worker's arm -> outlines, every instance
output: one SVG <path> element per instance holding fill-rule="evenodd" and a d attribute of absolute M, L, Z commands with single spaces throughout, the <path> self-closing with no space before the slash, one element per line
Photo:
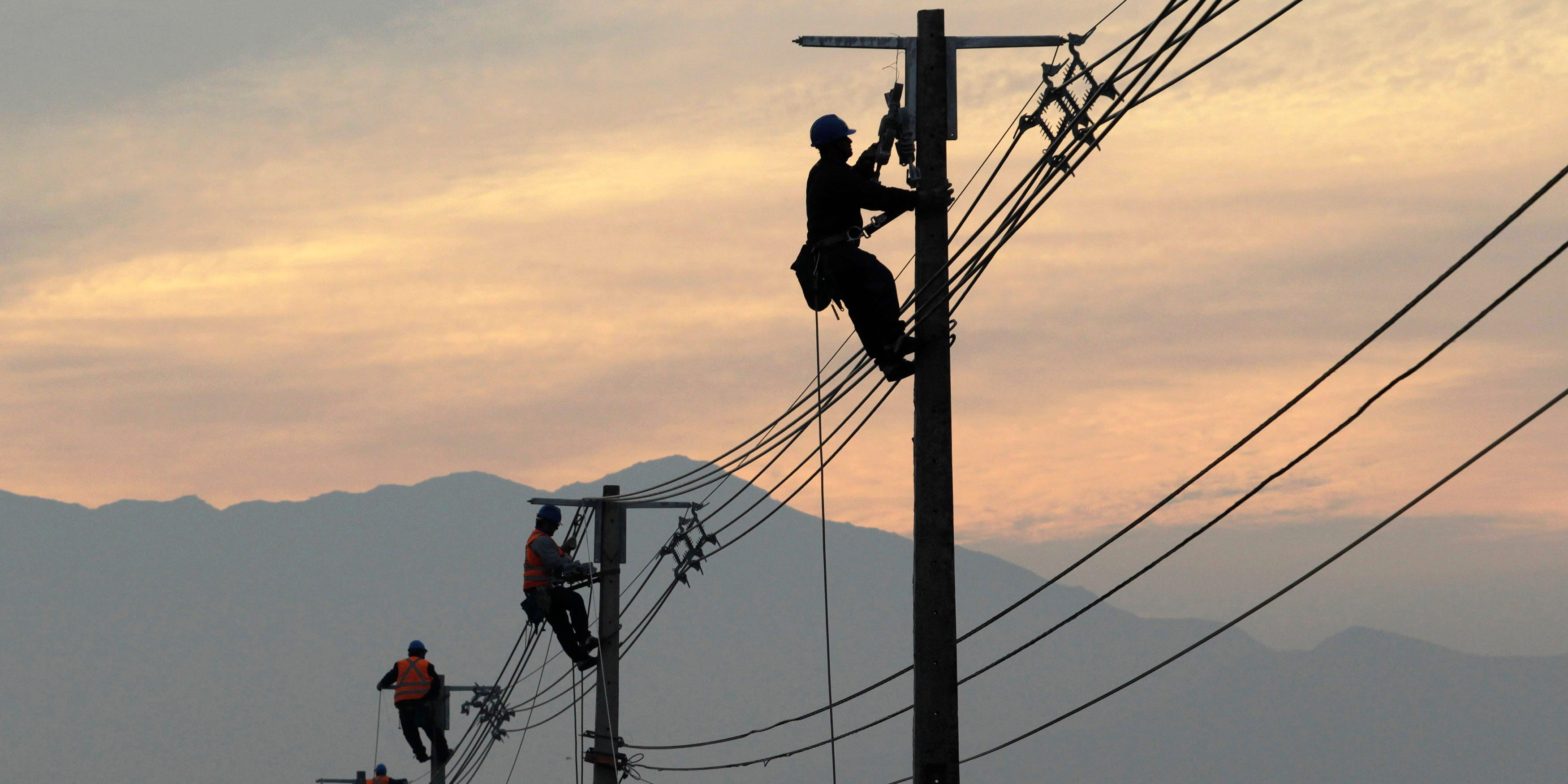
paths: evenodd
<path fill-rule="evenodd" d="M 917 195 L 914 190 L 884 186 L 872 178 L 869 168 L 862 169 L 862 165 L 867 159 L 863 157 L 855 166 L 847 170 L 841 168 L 842 181 L 837 185 L 850 195 L 856 206 L 862 209 L 905 211 L 914 209 L 917 203 Z"/>
<path fill-rule="evenodd" d="M 577 562 L 565 556 L 559 547 L 552 538 L 543 536 L 536 539 L 530 546 L 538 556 L 552 575 L 562 575 L 567 573 L 578 566 Z"/>
<path fill-rule="evenodd" d="M 377 685 L 377 691 L 391 688 L 395 684 L 397 676 L 397 668 L 395 663 L 392 668 L 386 673 Z"/>
<path fill-rule="evenodd" d="M 439 697 L 444 687 L 444 677 L 436 671 L 435 666 L 427 661 L 428 671 L 431 678 L 431 687 L 423 699 L 429 702 L 435 702 Z"/>
<path fill-rule="evenodd" d="M 875 159 L 876 147 L 874 145 L 864 150 L 851 167 L 853 171 L 863 179 L 874 180 L 878 177 L 875 165 Z"/>

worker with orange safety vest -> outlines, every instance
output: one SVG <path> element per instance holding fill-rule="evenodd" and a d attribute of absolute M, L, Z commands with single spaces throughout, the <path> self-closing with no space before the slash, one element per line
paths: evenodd
<path fill-rule="evenodd" d="M 542 610 L 555 633 L 563 650 L 576 664 L 579 669 L 585 671 L 597 665 L 599 659 L 590 652 L 598 646 L 598 640 L 589 633 L 587 612 L 583 600 L 576 592 L 561 585 L 562 578 L 589 576 L 592 568 L 567 557 L 552 537 L 561 524 L 562 516 L 558 507 L 548 504 L 541 507 L 536 517 L 535 526 L 527 541 L 525 557 L 524 589 L 529 598 Z"/>
<path fill-rule="evenodd" d="M 417 761 L 424 762 L 430 759 L 418 731 L 423 729 L 430 740 L 438 760 L 445 762 L 451 755 L 444 733 L 439 726 L 435 713 L 435 707 L 444 683 L 443 679 L 425 658 L 427 649 L 419 639 L 408 644 L 408 657 L 397 661 L 376 686 L 378 690 L 395 689 L 394 703 L 398 711 L 402 731 Z"/>
<path fill-rule="evenodd" d="M 408 784 L 407 779 L 393 779 L 387 775 L 387 769 L 385 765 L 378 763 L 375 767 L 374 772 L 374 776 L 367 781 L 367 784 Z"/>

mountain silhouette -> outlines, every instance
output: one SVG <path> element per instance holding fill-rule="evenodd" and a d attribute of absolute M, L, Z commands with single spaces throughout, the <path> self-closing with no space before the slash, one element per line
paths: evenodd
<path fill-rule="evenodd" d="M 286 782 L 350 776 L 382 759 L 397 777 L 418 772 L 383 701 L 378 742 L 375 682 L 412 638 L 421 638 L 450 683 L 492 683 L 521 629 L 520 558 L 537 496 L 596 496 L 607 482 L 631 492 L 700 467 L 688 458 L 672 457 L 639 464 L 598 480 L 546 491 L 477 472 L 292 502 L 246 502 L 219 510 L 192 496 L 165 502 L 119 501 L 96 509 L 0 492 L 0 626 L 6 641 L 5 779 L 19 781 L 257 776 Z M 1129 690 L 1010 748 L 964 767 L 968 781 L 1355 782 L 1537 782 L 1557 780 L 1568 767 L 1568 657 L 1476 657 L 1377 630 L 1354 627 L 1307 651 L 1273 651 L 1235 629 Z M 710 529 L 761 502 L 718 538 L 726 547 L 678 587 L 623 663 L 621 736 L 633 744 L 669 744 L 727 735 L 811 710 L 826 702 L 819 522 L 788 507 L 738 541 L 734 535 L 774 509 L 775 502 L 732 478 L 707 503 Z M 960 690 L 964 753 L 995 746 L 1102 693 L 1216 628 L 1209 621 L 1148 619 L 1105 605 Z M 835 690 L 841 697 L 909 663 L 911 542 L 886 532 L 835 522 L 828 527 Z M 1040 584 L 1040 576 L 993 556 L 960 549 L 956 564 L 961 631 Z M 960 673 L 972 671 L 1093 599 L 1086 590 L 1057 585 L 960 648 Z M 580 743 L 567 715 L 499 745 L 477 781 L 502 781 L 520 741 L 529 781 L 565 781 Z M 839 742 L 839 776 L 849 782 L 887 782 L 907 774 L 909 733 L 907 715 Z M 643 762 L 670 765 L 720 764 L 788 750 L 827 737 L 827 717 L 818 716 L 734 744 L 680 752 L 648 752 Z M 826 748 L 760 766 L 703 774 L 647 773 L 653 781 L 818 781 L 830 778 Z M 678 510 L 634 510 L 629 515 L 627 581 L 666 542 Z M 837 711 L 840 733 L 908 704 L 908 676 Z M 666 561 L 627 609 L 627 626 L 639 620 L 674 575 Z"/>

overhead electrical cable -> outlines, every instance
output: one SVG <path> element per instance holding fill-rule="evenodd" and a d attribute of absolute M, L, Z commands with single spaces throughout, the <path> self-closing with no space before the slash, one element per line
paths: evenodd
<path fill-rule="evenodd" d="M 1245 446 L 1314 391 L 1402 319 L 1444 282 L 1464 266 L 1568 175 L 1568 167 L 1564 167 L 1494 227 L 1473 246 L 1387 319 L 1254 428 L 1133 520 L 1038 586 L 959 636 L 958 643 L 962 643 L 1016 610 L 1065 578 L 1147 520 Z M 648 750 L 670 750 L 694 748 L 735 741 L 809 718 L 828 709 L 824 707 L 742 733 L 705 741 L 677 744 L 628 744 L 628 748 Z M 1455 340 L 1559 255 L 1559 248 L 1422 361 L 1421 366 Z M 887 684 L 913 669 L 907 666 L 839 700 L 840 706 Z M 1400 380 L 1419 369 L 1419 364 L 1400 376 L 1378 393 L 1379 397 Z M 1250 497 L 1260 490 L 1260 485 L 1245 497 Z"/>
<path fill-rule="evenodd" d="M 1063 578 L 1146 520 L 1244 446 L 1308 395 L 1401 319 L 1554 187 L 1568 172 L 1566 166 L 1526 200 L 1476 244 L 1387 320 L 1260 424 L 1199 471 L 1126 526 L 1043 584 L 961 636 L 958 641 L 965 640 L 994 623 Z M 693 748 L 738 740 L 816 715 L 829 708 L 825 707 L 736 735 L 701 742 L 678 744 L 628 744 L 629 748 L 656 750 Z M 841 705 L 891 682 L 912 669 L 906 667 L 838 701 L 835 705 Z"/>
<path fill-rule="evenodd" d="M 1074 708 L 1007 741 L 962 759 L 961 763 L 971 762 L 1002 750 L 1054 726 L 1115 695 L 1161 670 L 1229 630 L 1310 579 L 1372 537 L 1519 432 L 1568 396 L 1567 387 L 1394 512 L 1308 571 L 1193 643 L 1114 688 Z M 909 776 L 888 783 L 895 784 L 911 781 Z"/>
<path fill-rule="evenodd" d="M 1038 203 L 1033 206 L 1034 207 L 1026 212 L 1028 213 L 1020 213 L 1016 207 L 1009 217 L 1002 225 L 1002 226 L 1009 231 L 1007 235 L 1010 239 L 1011 234 L 1016 233 L 1018 226 L 1020 226 L 1023 221 L 1015 217 L 1021 214 L 1024 216 L 1023 220 L 1027 220 L 1027 216 L 1032 216 L 1033 213 L 1038 210 L 1039 206 Z M 656 604 L 654 611 L 645 616 L 644 620 L 640 626 L 639 625 L 638 632 L 642 629 L 646 628 L 646 622 L 651 619 L 652 615 L 657 611 L 657 609 L 663 606 L 664 602 L 668 597 L 670 592 L 673 588 L 673 583 L 671 588 L 666 590 L 664 594 Z M 859 431 L 860 427 L 864 425 L 865 421 L 869 420 L 870 415 L 875 413 L 875 412 L 880 406 L 882 402 L 886 400 L 886 395 L 884 395 L 883 400 L 878 402 L 876 406 L 875 405 L 869 414 L 868 412 L 866 419 L 862 420 L 850 433 L 850 437 L 854 437 L 852 436 Z M 1186 0 L 1177 0 L 1167 5 L 1167 9 L 1165 13 L 1168 13 L 1170 9 L 1183 4 Z M 784 419 L 784 416 L 779 418 L 781 419 L 776 421 L 767 428 L 764 428 L 764 430 L 759 432 L 769 433 L 778 423 Z M 855 412 L 851 412 L 851 414 L 845 418 L 844 422 L 840 424 L 839 428 L 835 428 L 835 433 L 842 429 L 844 425 L 848 423 L 849 419 L 852 418 Z M 789 438 L 783 440 L 782 443 L 787 447 L 788 444 L 792 444 L 798 438 L 798 434 L 793 437 Z M 840 369 L 841 371 L 855 366 L 857 364 L 853 361 L 847 363 Z M 742 536 L 743 534 L 748 533 L 752 530 L 755 530 L 756 526 L 761 524 L 759 520 L 759 523 L 754 524 L 749 528 L 742 532 Z M 740 517 L 738 515 L 734 520 L 724 526 L 726 528 L 740 521 Z M 1206 17 L 1206 19 L 1211 19 L 1215 14 L 1214 10 L 1215 9 L 1211 8 L 1209 13 Z M 844 444 L 840 444 L 834 453 L 835 455 L 843 448 Z M 1145 28 L 1146 31 L 1152 30 L 1156 25 L 1150 25 Z M 776 455 L 773 461 L 769 461 L 769 466 L 778 459 Z M 733 543 L 734 539 L 724 545 L 727 546 Z M 964 218 L 965 221 L 969 215 L 966 211 Z M 1232 0 L 1230 5 L 1234 5 L 1237 0 Z M 992 176 L 988 182 L 989 185 L 990 180 L 994 180 L 994 172 Z M 819 405 L 818 408 L 819 413 L 823 407 Z M 646 586 L 646 581 L 642 582 L 642 586 Z M 996 148 L 993 145 L 992 152 L 994 152 Z M 990 255 L 994 257 L 994 249 Z M 989 258 L 986 258 L 985 262 L 989 263 Z M 1166 61 L 1165 65 L 1169 65 L 1169 60 Z M 1128 56 L 1129 58 L 1133 52 L 1129 52 Z M 794 493 L 793 492 L 789 498 L 793 498 Z M 1192 18 L 1190 13 L 1189 15 L 1188 20 Z M 779 441 L 775 441 L 774 444 L 780 443 Z M 796 489 L 796 493 L 798 493 L 800 489 Z M 1185 78 L 1185 73 L 1184 75 L 1180 78 Z M 864 400 L 863 402 L 859 405 L 864 405 Z M 959 221 L 962 225 L 963 220 Z M 971 177 L 971 182 L 973 181 L 973 177 Z M 889 387 L 889 392 L 891 391 L 891 387 Z M 638 590 L 641 591 L 641 585 Z M 1136 46 L 1133 50 L 1136 51 Z M 1214 59 L 1211 56 L 1210 60 Z M 785 503 L 789 502 L 786 499 Z M 718 548 L 723 550 L 723 547 Z M 1015 145 L 1016 143 L 1016 136 L 1015 138 Z M 820 428 L 820 421 L 818 424 Z M 688 476 L 691 475 L 689 471 Z M 745 511 L 741 514 L 744 515 Z M 973 208 L 971 207 L 971 213 Z M 799 397 L 805 397 L 803 395 Z M 859 407 L 857 406 L 857 412 Z M 972 282 L 970 284 L 972 287 Z M 911 296 L 911 301 L 913 298 Z M 776 484 L 775 488 L 778 486 Z M 1226 6 L 1227 8 L 1230 6 Z M 1275 18 L 1277 18 L 1277 14 Z M 797 397 L 797 401 L 799 400 Z M 721 482 L 724 480 L 720 480 Z M 752 508 L 754 508 L 754 504 Z M 576 702 L 574 699 L 574 703 Z M 1162 68 L 1163 71 L 1163 65 Z M 967 188 L 967 182 L 966 185 Z"/>

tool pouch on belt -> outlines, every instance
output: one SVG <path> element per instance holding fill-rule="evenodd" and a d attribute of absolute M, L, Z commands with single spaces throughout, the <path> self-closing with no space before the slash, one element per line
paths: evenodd
<path fill-rule="evenodd" d="M 545 621 L 550 608 L 550 600 L 547 589 L 534 589 L 526 592 L 525 598 L 521 604 L 529 623 L 536 625 Z"/>
<path fill-rule="evenodd" d="M 797 257 L 791 267 L 796 276 L 807 304 L 813 310 L 819 312 L 826 309 L 838 296 L 833 280 L 826 267 L 821 262 L 821 248 L 816 243 L 807 243 L 802 245 Z"/>

